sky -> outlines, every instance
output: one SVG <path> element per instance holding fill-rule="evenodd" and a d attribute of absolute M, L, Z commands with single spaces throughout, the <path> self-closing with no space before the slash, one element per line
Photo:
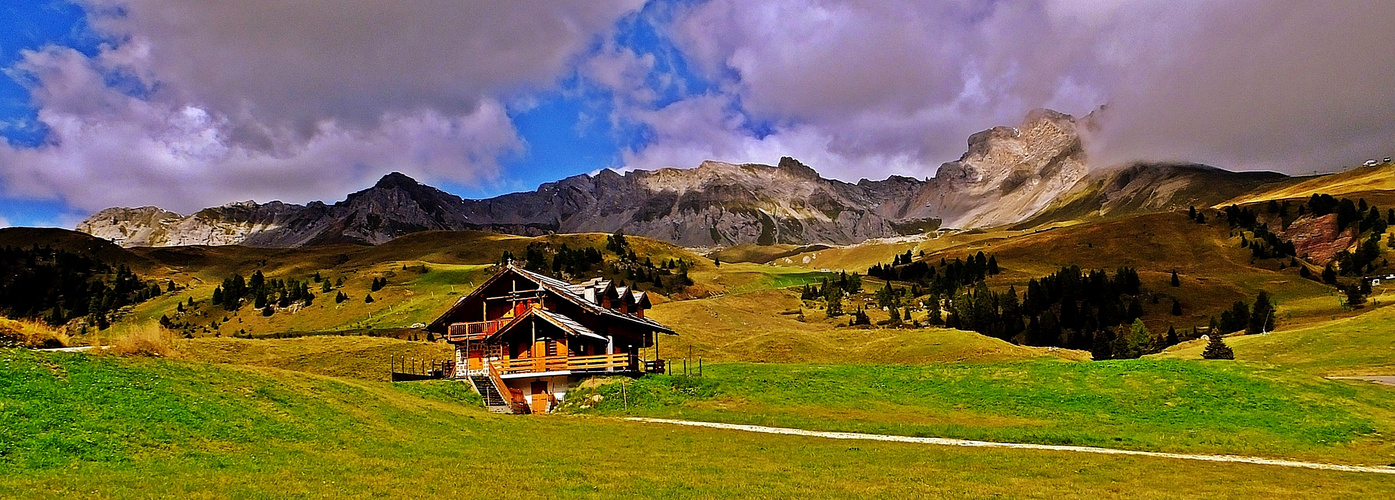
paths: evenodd
<path fill-rule="evenodd" d="M 1395 153 L 1395 50 L 1390 50 L 1395 2 L 1276 0 L 941 0 L 600 1 L 596 0 L 247 0 L 220 3 L 179 0 L 0 0 L 0 225 L 69 226 L 105 207 L 154 205 L 182 213 L 241 200 L 332 203 L 395 170 L 469 199 L 534 189 L 543 182 L 610 169 L 691 168 L 706 160 L 776 164 L 781 156 L 795 156 L 827 177 L 851 181 L 901 175 L 925 178 L 964 152 L 968 135 L 993 126 L 1018 124 L 1030 109 L 1044 107 L 1079 116 L 1097 111 L 1101 128 L 1087 139 L 1092 169 L 1141 161 L 1193 161 L 1235 170 L 1271 170 L 1294 174 L 1331 171 Z"/>

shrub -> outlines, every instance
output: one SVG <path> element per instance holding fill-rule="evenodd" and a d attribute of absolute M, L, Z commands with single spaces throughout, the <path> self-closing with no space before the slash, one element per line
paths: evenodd
<path fill-rule="evenodd" d="M 171 332 L 154 324 L 143 324 L 129 327 L 119 336 L 111 340 L 108 349 L 94 349 L 94 352 L 103 352 L 116 355 L 137 356 L 168 357 L 173 352 L 173 336 Z"/>

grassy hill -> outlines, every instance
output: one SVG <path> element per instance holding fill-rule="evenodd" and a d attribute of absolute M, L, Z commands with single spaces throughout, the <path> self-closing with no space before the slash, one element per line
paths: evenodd
<path fill-rule="evenodd" d="M 1297 179 L 1295 182 L 1266 189 L 1240 194 L 1217 204 L 1218 207 L 1233 204 L 1243 205 L 1262 201 L 1307 198 L 1316 193 L 1356 199 L 1365 197 L 1368 201 L 1384 206 L 1395 204 L 1395 164 L 1382 164 L 1370 167 L 1359 167 L 1337 173 Z"/>
<path fill-rule="evenodd" d="M 180 339 L 173 345 L 178 357 L 183 360 L 274 368 L 362 380 L 389 381 L 390 356 L 413 358 L 428 361 L 440 361 L 453 359 L 453 350 L 449 345 L 441 343 L 415 342 L 389 338 L 353 335 L 355 336 L 321 336 L 262 340 L 217 338 Z"/>
<path fill-rule="evenodd" d="M 1282 329 L 1266 335 L 1228 337 L 1224 340 L 1234 351 L 1237 359 L 1288 367 L 1324 376 L 1367 375 L 1395 375 L 1395 308 L 1383 307 L 1352 317 L 1347 317 L 1293 329 Z M 1202 340 L 1177 346 L 1158 356 L 1170 358 L 1197 359 L 1204 348 Z"/>
<path fill-rule="evenodd" d="M 194 325 L 194 337 L 273 336 L 346 331 L 405 329 L 416 323 L 428 323 L 490 274 L 491 267 L 505 251 L 521 256 L 529 243 L 540 242 L 577 248 L 585 246 L 604 248 L 606 234 L 557 235 L 532 238 L 481 232 L 435 232 L 412 234 L 375 247 L 350 245 L 317 246 L 292 249 L 233 247 L 183 247 L 135 249 L 137 254 L 162 266 L 159 278 L 173 280 L 185 289 L 134 307 L 125 321 L 146 324 L 165 316 L 177 323 Z M 308 308 L 280 310 L 268 317 L 247 305 L 233 312 L 209 303 L 215 287 L 235 272 L 247 277 L 259 269 L 270 279 L 306 280 L 317 273 L 335 285 L 329 293 L 321 292 L 320 283 L 312 283 L 311 292 L 318 296 Z M 700 276 L 714 268 L 707 258 L 669 244 L 638 237 L 630 237 L 632 250 L 657 262 L 679 258 L 695 263 L 692 273 L 699 282 L 695 290 L 706 294 L 709 288 Z M 387 286 L 376 292 L 370 290 L 375 278 L 387 278 Z M 341 291 L 350 299 L 338 304 L 333 299 Z M 191 298 L 196 306 L 177 310 Z"/>
<path fill-rule="evenodd" d="M 0 229 L 0 247 L 9 246 L 18 248 L 45 247 L 96 257 L 112 265 L 125 264 L 139 270 L 148 271 L 153 263 L 134 252 L 120 247 L 112 242 L 80 232 L 56 228 L 8 227 Z"/>
<path fill-rule="evenodd" d="M 1081 363 L 1045 359 L 1025 362 L 906 365 L 763 364 L 733 363 L 709 365 L 703 379 L 652 377 L 634 382 L 628 393 L 628 411 L 648 416 L 837 431 L 850 431 L 1002 441 L 1084 445 L 1158 451 L 1239 454 L 1385 465 L 1395 460 L 1395 392 L 1372 384 L 1325 380 L 1299 371 L 1243 362 L 1139 359 Z M 596 408 L 577 408 L 579 412 L 612 415 L 623 413 L 618 386 L 602 385 L 595 389 L 604 397 Z"/>
<path fill-rule="evenodd" d="M 660 357 L 700 357 L 708 361 L 746 361 L 780 363 L 893 363 L 916 364 L 952 362 L 1002 362 L 1057 356 L 1075 359 L 1089 359 L 1086 353 L 1019 346 L 971 332 L 938 328 L 920 329 L 862 329 L 833 326 L 837 323 L 846 324 L 848 319 L 828 320 L 823 311 L 802 305 L 797 294 L 789 290 L 765 290 L 743 294 L 732 294 L 707 299 L 669 302 L 655 307 L 648 315 L 676 330 L 677 337 L 660 337 Z M 884 320 L 886 314 L 875 311 Z M 798 319 L 801 310 L 805 320 Z"/>
<path fill-rule="evenodd" d="M 102 498 L 351 497 L 419 498 L 423 496 L 459 498 L 740 498 L 794 496 L 805 498 L 902 497 L 1088 496 L 1093 498 L 1254 497 L 1351 498 L 1389 496 L 1395 487 L 1385 476 L 1258 466 L 1021 450 L 993 450 L 766 435 L 563 416 L 523 417 L 491 415 L 481 409 L 475 396 L 459 383 L 392 384 L 314 375 L 272 368 L 0 350 L 0 424 L 0 495 L 9 498 L 98 497 Z"/>

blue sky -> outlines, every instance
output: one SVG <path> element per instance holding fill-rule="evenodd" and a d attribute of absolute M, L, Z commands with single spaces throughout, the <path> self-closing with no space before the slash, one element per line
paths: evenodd
<path fill-rule="evenodd" d="M 185 213 L 234 201 L 335 202 L 394 170 L 471 199 L 536 188 L 539 184 L 603 169 L 691 168 L 706 160 L 771 163 L 792 155 L 829 177 L 850 181 L 894 175 L 932 177 L 940 164 L 962 155 L 968 134 L 994 126 L 1017 124 L 1032 108 L 1047 107 L 1082 117 L 1108 104 L 1095 118 L 1101 129 L 1086 144 L 1092 168 L 1109 168 L 1135 161 L 1195 161 L 1238 170 L 1328 171 L 1393 153 L 1395 60 L 1381 22 L 1395 17 L 1395 3 L 1343 0 L 1340 7 L 1294 0 L 1094 2 L 1073 0 L 943 1 L 772 0 L 755 4 L 733 0 L 655 1 L 530 0 L 459 2 L 344 0 L 190 2 L 179 0 L 10 0 L 0 10 L 0 224 L 69 226 L 104 207 L 154 205 Z"/>

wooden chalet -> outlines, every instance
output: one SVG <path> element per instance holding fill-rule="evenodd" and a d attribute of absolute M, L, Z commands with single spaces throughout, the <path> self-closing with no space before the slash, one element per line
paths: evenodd
<path fill-rule="evenodd" d="M 581 378 L 601 374 L 637 375 L 665 370 L 657 355 L 656 334 L 675 334 L 671 329 L 645 317 L 644 311 L 651 306 L 647 294 L 597 278 L 576 285 L 507 264 L 428 326 L 427 330 L 441 335 L 456 347 L 455 364 L 449 371 L 449 377 L 468 379 L 493 411 L 514 413 L 547 412 L 565 397 L 567 390 Z"/>

